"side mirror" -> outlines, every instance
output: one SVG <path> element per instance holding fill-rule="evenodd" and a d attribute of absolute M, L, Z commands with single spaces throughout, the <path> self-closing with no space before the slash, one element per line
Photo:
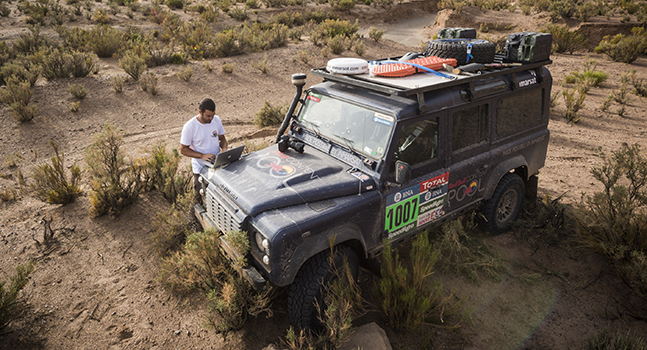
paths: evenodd
<path fill-rule="evenodd" d="M 396 160 L 395 173 L 395 177 L 396 183 L 400 184 L 401 185 L 405 185 L 409 183 L 410 181 L 411 173 L 411 169 L 409 164 L 405 162 L 398 160 L 397 162 Z"/>

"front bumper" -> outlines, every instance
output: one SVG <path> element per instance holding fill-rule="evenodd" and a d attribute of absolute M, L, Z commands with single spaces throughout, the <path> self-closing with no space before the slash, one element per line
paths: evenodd
<path fill-rule="evenodd" d="M 256 268 L 252 266 L 246 266 L 241 268 L 237 267 L 237 264 L 232 264 L 245 280 L 249 282 L 255 290 L 266 290 L 266 281 Z M 208 216 L 206 210 L 199 204 L 195 204 L 194 211 L 196 217 L 205 230 L 213 227 L 218 228 Z M 238 261 L 239 254 L 225 241 L 223 236 L 220 236 L 220 245 L 227 257 L 233 262 Z"/>

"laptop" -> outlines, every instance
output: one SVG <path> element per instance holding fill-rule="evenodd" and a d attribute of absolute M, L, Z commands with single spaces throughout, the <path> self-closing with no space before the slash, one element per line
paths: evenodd
<path fill-rule="evenodd" d="M 200 159 L 200 162 L 204 165 L 210 167 L 218 167 L 231 162 L 238 160 L 241 156 L 244 150 L 245 144 L 236 148 L 230 149 L 226 151 L 221 152 L 217 155 L 215 160 L 213 163 Z"/>

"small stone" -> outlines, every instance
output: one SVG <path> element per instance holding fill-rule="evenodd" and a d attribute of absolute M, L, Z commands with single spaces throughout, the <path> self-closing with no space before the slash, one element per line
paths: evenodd
<path fill-rule="evenodd" d="M 187 336 L 190 336 L 191 335 L 190 331 L 187 330 L 186 332 Z"/>
<path fill-rule="evenodd" d="M 177 331 L 174 331 L 174 335 L 178 336 L 178 334 L 179 336 L 181 332 L 179 330 L 175 330 Z"/>

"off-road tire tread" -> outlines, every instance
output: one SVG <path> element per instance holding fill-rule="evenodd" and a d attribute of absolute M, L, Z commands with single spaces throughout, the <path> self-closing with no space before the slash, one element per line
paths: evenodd
<path fill-rule="evenodd" d="M 293 324 L 303 329 L 311 330 L 320 328 L 315 300 L 323 301 L 322 292 L 322 284 L 331 281 L 333 276 L 330 270 L 329 260 L 330 250 L 325 250 L 310 258 L 301 268 L 297 274 L 292 285 L 291 285 L 288 297 L 288 311 Z M 341 245 L 336 247 L 336 254 L 335 265 L 339 262 L 343 261 L 343 257 L 347 257 L 348 264 L 355 278 L 357 277 L 359 263 L 356 254 L 347 246 Z"/>
<path fill-rule="evenodd" d="M 491 198 L 485 202 L 482 212 L 485 217 L 484 225 L 487 230 L 493 234 L 499 234 L 503 233 L 509 229 L 509 224 L 502 228 L 496 224 L 496 218 L 495 218 L 498 205 L 501 198 L 508 189 L 515 184 L 519 184 L 521 193 L 518 199 L 519 201 L 517 212 L 513 216 L 511 222 L 515 221 L 519 216 L 522 210 L 523 201 L 525 197 L 525 185 L 520 176 L 512 173 L 508 173 L 501 178 Z"/>
<path fill-rule="evenodd" d="M 428 55 L 443 58 L 456 58 L 458 66 L 467 64 L 467 49 L 469 41 L 476 41 L 481 39 L 466 39 L 459 41 L 452 41 L 432 40 L 429 45 Z M 473 44 L 471 53 L 473 57 L 469 63 L 492 63 L 494 59 L 496 48 L 496 44 L 489 41 L 484 41 Z"/>

